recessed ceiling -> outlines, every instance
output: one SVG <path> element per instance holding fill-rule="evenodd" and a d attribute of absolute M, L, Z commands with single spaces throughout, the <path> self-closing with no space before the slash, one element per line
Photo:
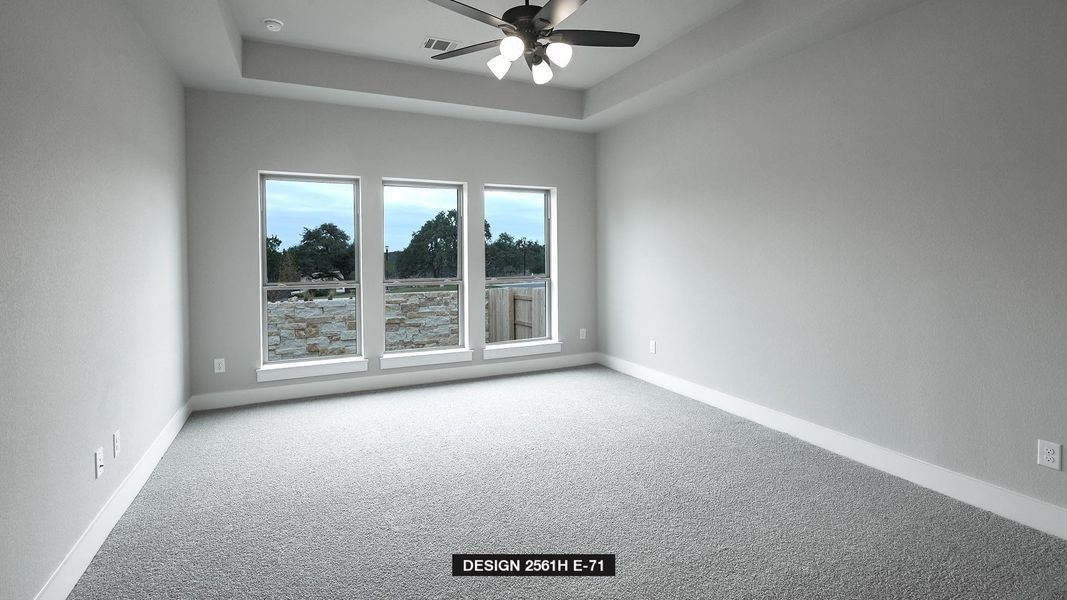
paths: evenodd
<path fill-rule="evenodd" d="M 496 81 L 485 65 L 493 51 L 442 61 L 430 60 L 433 52 L 422 47 L 427 35 L 471 45 L 501 36 L 497 29 L 459 15 L 426 0 L 123 0 L 188 88 L 438 115 L 447 117 L 586 131 L 600 131 L 705 86 L 923 1 L 919 0 L 589 0 L 563 24 L 564 28 L 630 31 L 643 36 L 637 48 L 576 48 L 574 61 L 546 86 L 533 85 L 528 68 L 512 68 L 507 81 Z M 497 16 L 518 4 L 518 0 L 463 0 Z M 286 26 L 278 33 L 268 32 L 263 19 L 280 19 Z"/>
<path fill-rule="evenodd" d="M 461 47 L 503 37 L 497 29 L 461 16 L 425 0 L 229 0 L 241 36 L 246 39 L 312 48 L 444 69 L 450 69 L 492 76 L 485 64 L 495 53 L 491 50 L 442 61 L 430 59 L 435 52 L 421 47 L 427 36 L 459 41 Z M 641 41 L 636 48 L 600 48 L 576 47 L 573 62 L 565 69 L 558 69 L 550 85 L 575 89 L 587 89 L 645 57 L 685 33 L 738 4 L 742 0 L 589 0 L 560 28 L 616 30 L 641 34 Z M 498 16 L 508 9 L 523 2 L 513 0 L 463 0 L 467 4 Z M 263 23 L 265 18 L 276 18 L 286 23 L 281 33 L 268 32 Z M 518 81 L 530 81 L 529 69 L 513 68 L 506 78 Z"/>

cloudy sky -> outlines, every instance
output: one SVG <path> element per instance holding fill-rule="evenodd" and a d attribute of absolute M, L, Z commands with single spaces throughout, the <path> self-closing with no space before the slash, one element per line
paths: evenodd
<path fill-rule="evenodd" d="M 268 237 L 274 235 L 281 239 L 283 250 L 300 242 L 304 227 L 312 229 L 324 223 L 334 223 L 354 239 L 354 185 L 347 183 L 312 182 L 267 179 L 266 184 L 266 231 Z"/>
<path fill-rule="evenodd" d="M 324 223 L 334 223 L 354 239 L 354 189 L 351 184 L 341 183 L 294 181 L 268 179 L 266 183 L 266 228 L 268 236 L 275 235 L 282 239 L 282 249 L 299 244 L 304 228 L 314 228 Z M 457 198 L 453 189 L 390 186 L 384 188 L 385 216 L 385 243 L 391 250 L 401 250 L 407 246 L 413 233 L 438 213 L 456 208 Z M 522 237 L 544 243 L 544 194 L 539 192 L 487 190 L 485 194 L 485 212 L 494 239 L 503 231 L 517 239 Z"/>

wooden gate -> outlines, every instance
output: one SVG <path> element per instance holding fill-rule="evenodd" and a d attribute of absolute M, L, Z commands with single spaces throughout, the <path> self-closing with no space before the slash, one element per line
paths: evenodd
<path fill-rule="evenodd" d="M 545 287 L 502 287 L 488 289 L 487 310 L 488 343 L 546 337 L 547 306 Z"/>

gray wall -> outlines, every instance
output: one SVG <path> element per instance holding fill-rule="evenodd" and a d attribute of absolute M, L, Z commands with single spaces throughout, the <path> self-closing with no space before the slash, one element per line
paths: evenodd
<path fill-rule="evenodd" d="M 592 135 L 342 106 L 200 91 L 186 92 L 190 290 L 191 381 L 193 394 L 252 389 L 273 385 L 256 383 L 255 371 L 260 359 L 260 262 L 258 170 L 269 170 L 361 176 L 362 224 L 365 248 L 383 248 L 381 179 L 393 177 L 467 182 L 471 203 L 468 222 L 480 224 L 482 187 L 486 183 L 553 186 L 558 188 L 560 274 L 560 329 L 566 355 L 595 350 L 595 144 Z M 384 345 L 383 264 L 373 254 L 363 257 L 365 355 L 371 358 L 370 375 L 376 373 Z M 484 258 L 480 250 L 471 253 L 471 282 L 477 286 L 484 278 Z M 480 227 L 473 227 L 466 241 L 478 249 L 482 241 Z M 212 358 L 226 358 L 227 374 L 214 374 Z M 577 340 L 580 327 L 589 327 L 589 338 Z M 472 323 L 472 331 L 485 331 L 483 322 Z"/>
<path fill-rule="evenodd" d="M 0 509 L 0 599 L 32 598 L 161 429 L 187 398 L 185 297 L 183 112 L 181 86 L 119 0 L 6 0 L 0 4 L 0 271 L 0 453 Z M 101 445 L 108 451 L 104 478 L 94 481 L 92 452 Z M 121 428 L 124 448 L 118 460 L 110 458 L 111 433 Z"/>
<path fill-rule="evenodd" d="M 600 341 L 602 351 L 1066 507 L 1067 476 L 1036 466 L 1036 439 L 1067 441 L 1067 78 L 1067 4 L 1059 0 L 937 0 L 924 3 L 716 85 L 598 136 L 598 253 Z M 648 354 L 648 340 L 658 340 L 658 354 Z"/>

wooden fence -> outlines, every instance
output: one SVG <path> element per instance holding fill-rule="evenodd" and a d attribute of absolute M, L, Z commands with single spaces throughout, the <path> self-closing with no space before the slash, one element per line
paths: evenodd
<path fill-rule="evenodd" d="M 546 337 L 547 306 L 546 301 L 546 289 L 542 287 L 503 287 L 487 289 L 487 313 L 488 343 Z"/>

